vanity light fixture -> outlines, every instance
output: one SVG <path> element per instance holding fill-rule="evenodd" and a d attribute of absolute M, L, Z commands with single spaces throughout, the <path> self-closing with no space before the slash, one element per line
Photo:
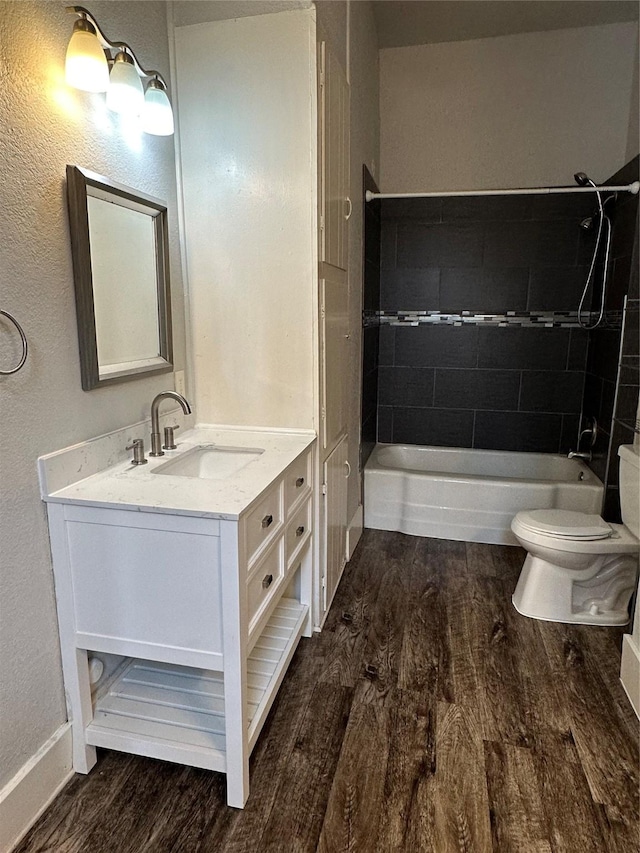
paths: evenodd
<path fill-rule="evenodd" d="M 173 111 L 166 90 L 166 83 L 159 71 L 143 69 L 129 45 L 121 41 L 111 42 L 103 33 L 94 17 L 82 6 L 69 6 L 66 10 L 78 16 L 67 50 L 66 59 L 66 80 L 69 85 L 89 92 L 107 92 L 106 104 L 113 112 L 132 117 L 141 117 L 142 129 L 147 133 L 155 135 L 171 135 L 174 131 Z M 145 94 L 143 80 L 148 80 Z"/>

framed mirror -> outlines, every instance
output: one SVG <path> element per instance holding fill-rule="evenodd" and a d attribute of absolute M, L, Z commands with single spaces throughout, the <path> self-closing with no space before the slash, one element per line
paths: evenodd
<path fill-rule="evenodd" d="M 82 383 L 84 390 L 173 370 L 168 255 L 167 209 L 161 201 L 84 169 L 67 165 L 67 187 Z"/>

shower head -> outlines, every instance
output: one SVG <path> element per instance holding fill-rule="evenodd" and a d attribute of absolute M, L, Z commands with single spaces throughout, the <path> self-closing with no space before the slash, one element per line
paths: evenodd
<path fill-rule="evenodd" d="M 589 185 L 595 188 L 597 185 L 583 172 L 579 172 L 574 174 L 574 179 L 579 186 L 585 186 Z"/>
<path fill-rule="evenodd" d="M 590 216 L 583 219 L 580 223 L 580 227 L 585 230 L 589 230 L 593 227 L 594 221 L 593 217 Z"/>

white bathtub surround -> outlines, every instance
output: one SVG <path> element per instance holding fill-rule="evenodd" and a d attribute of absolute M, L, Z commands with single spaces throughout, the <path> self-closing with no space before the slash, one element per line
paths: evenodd
<path fill-rule="evenodd" d="M 603 494 L 603 485 L 582 461 L 548 454 L 524 453 L 403 445 L 378 444 L 369 458 L 364 472 L 365 488 L 364 515 L 365 527 L 454 540 L 514 545 L 519 544 L 511 529 L 511 520 L 519 510 L 540 507 L 572 508 L 591 513 L 599 513 Z"/>
<path fill-rule="evenodd" d="M 522 511 L 513 518 L 512 531 L 528 553 L 512 599 L 514 606 L 523 615 L 549 621 L 594 625 L 623 625 L 629 622 L 628 604 L 637 584 L 640 524 L 640 458 L 636 448 L 622 445 L 619 449 L 620 463 L 620 494 L 623 524 L 609 524 L 596 515 L 558 509 Z"/>

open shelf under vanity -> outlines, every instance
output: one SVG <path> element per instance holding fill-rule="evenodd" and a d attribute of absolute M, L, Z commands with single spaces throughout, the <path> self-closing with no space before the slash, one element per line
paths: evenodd
<path fill-rule="evenodd" d="M 86 727 L 86 740 L 91 745 L 139 754 L 154 758 L 182 763 L 210 770 L 226 771 L 226 735 L 223 672 L 182 666 L 133 658 L 120 668 L 107 688 L 95 697 L 93 721 Z M 247 659 L 248 749 L 253 748 L 303 631 L 309 607 L 293 599 L 281 598 Z"/>

